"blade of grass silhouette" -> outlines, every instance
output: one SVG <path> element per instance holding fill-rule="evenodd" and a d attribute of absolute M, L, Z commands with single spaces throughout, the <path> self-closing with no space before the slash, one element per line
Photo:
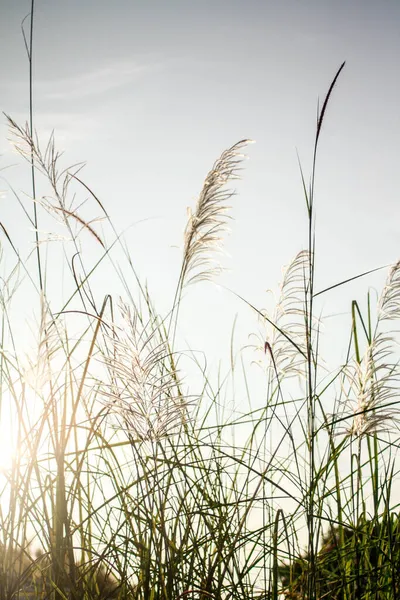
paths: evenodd
<path fill-rule="evenodd" d="M 0 221 L 0 227 L 7 239 L 17 258 L 25 273 L 32 284 L 36 292 L 40 291 L 39 290 L 37 286 L 24 261 L 22 260 L 20 255 L 17 249 L 13 243 L 6 229 L 2 223 Z"/>
<path fill-rule="evenodd" d="M 23 20 L 21 24 L 21 28 L 29 63 L 29 129 L 31 137 L 33 136 L 33 35 L 34 15 L 35 9 L 34 0 L 31 0 L 31 7 L 30 11 Z M 36 248 L 39 283 L 39 287 L 42 292 L 43 290 L 43 281 L 42 268 L 39 244 L 38 219 L 36 202 L 34 202 L 33 210 L 34 214 L 33 218 L 35 226 L 35 232 Z M 34 152 L 32 146 L 30 155 L 31 173 L 32 199 L 36 200 L 36 183 L 34 159 Z M 24 22 L 30 16 L 30 21 L 29 44 L 24 29 Z"/>
<path fill-rule="evenodd" d="M 319 139 L 327 107 L 333 90 L 345 63 L 343 62 L 332 81 L 324 100 L 320 114 L 318 115 L 314 146 L 309 194 L 305 193 L 308 212 L 308 243 L 309 261 L 308 284 L 305 293 L 305 309 L 304 314 L 306 326 L 307 372 L 307 427 L 308 431 L 307 435 L 309 447 L 309 502 L 307 510 L 308 550 L 311 568 L 307 581 L 308 597 L 312 600 L 316 599 L 316 568 L 315 545 L 314 493 L 315 453 L 315 389 L 316 365 L 314 361 L 313 328 L 313 303 L 315 272 L 315 235 L 314 212 L 314 198 L 317 156 Z M 303 183 L 304 178 L 302 174 Z"/>
<path fill-rule="evenodd" d="M 316 136 L 315 143 L 315 154 L 317 148 L 322 126 L 329 100 L 338 79 L 338 78 L 346 63 L 346 61 L 344 61 L 339 68 L 331 84 L 326 96 L 318 119 Z"/>
<path fill-rule="evenodd" d="M 115 242 L 119 242 L 121 248 L 130 266 L 140 291 L 144 298 L 146 298 L 146 292 L 133 265 L 132 261 L 127 248 L 125 247 L 120 238 L 124 234 L 118 234 L 112 221 L 102 202 L 90 187 L 74 173 L 69 173 L 70 177 L 74 179 L 83 186 L 97 203 L 105 215 L 116 238 Z M 129 288 L 123 275 L 115 266 L 110 256 L 111 263 L 120 276 L 122 282 L 133 304 L 136 305 L 129 291 Z"/>
<path fill-rule="evenodd" d="M 310 215 L 310 203 L 304 176 L 303 170 L 301 164 L 299 155 L 296 149 L 297 161 L 298 159 L 298 164 L 300 171 L 301 178 L 303 191 L 305 197 L 307 209 L 307 210 Z"/>
<path fill-rule="evenodd" d="M 360 363 L 361 361 L 361 357 L 359 347 L 356 319 L 357 313 L 367 340 L 370 345 L 370 341 L 368 333 L 361 311 L 358 303 L 356 300 L 352 300 L 351 307 L 353 337 L 357 362 Z"/>
<path fill-rule="evenodd" d="M 79 182 L 90 194 L 98 204 L 106 216 L 109 221 L 111 219 L 110 218 L 103 204 L 87 184 L 82 181 L 76 174 L 70 173 L 69 172 L 69 176 Z"/>
<path fill-rule="evenodd" d="M 225 289 L 234 295 L 246 304 L 256 312 L 260 316 L 265 320 L 279 332 L 306 360 L 307 356 L 303 350 L 292 340 L 290 336 L 263 313 L 252 304 L 240 295 L 224 285 L 218 284 L 221 288 Z"/>
<path fill-rule="evenodd" d="M 85 363 L 76 398 L 75 403 L 73 408 L 73 412 L 72 417 L 75 417 L 76 412 L 82 395 L 90 362 L 94 353 L 95 345 L 97 336 L 99 332 L 101 325 L 107 325 L 103 320 L 103 316 L 108 302 L 109 304 L 112 300 L 111 295 L 106 295 L 103 302 L 99 315 L 100 316 L 93 315 L 89 315 L 97 321 Z M 67 444 L 71 430 L 68 430 L 65 441 L 65 444 Z M 83 310 L 81 314 L 85 314 Z M 73 312 L 80 312 L 78 311 L 70 311 Z"/>
<path fill-rule="evenodd" d="M 33 228 L 35 225 L 34 221 L 27 211 L 17 193 L 13 187 L 7 180 L 6 178 L 2 177 L 1 178 L 2 180 L 6 182 L 17 201 L 24 213 L 26 217 L 29 221 Z"/>
<path fill-rule="evenodd" d="M 106 248 L 103 254 L 88 273 L 85 276 L 81 281 L 79 285 L 73 292 L 63 306 L 61 310 L 57 313 L 57 317 L 62 314 L 73 299 L 79 292 L 80 288 L 87 282 L 88 282 L 90 278 L 96 270 L 101 263 L 107 256 L 111 251 L 115 245 L 119 242 L 121 243 L 121 237 L 124 235 L 125 231 L 122 231 L 116 238 L 109 247 Z M 73 256 L 75 257 L 78 253 Z"/>
<path fill-rule="evenodd" d="M 62 314 L 79 314 L 84 315 L 96 320 L 102 324 L 112 330 L 111 326 L 102 319 L 101 315 L 92 314 L 82 310 L 65 310 L 61 312 L 63 313 L 54 313 L 55 316 Z M 107 298 L 110 299 L 109 295 Z"/>
<path fill-rule="evenodd" d="M 278 543 L 279 521 L 280 517 L 284 518 L 282 509 L 278 509 L 276 514 L 273 532 L 273 565 L 272 582 L 272 600 L 278 600 L 278 581 L 279 577 L 278 572 Z"/>
<path fill-rule="evenodd" d="M 382 270 L 391 266 L 391 264 L 387 264 L 380 267 L 375 268 L 362 273 L 332 285 L 318 292 L 313 295 L 314 298 L 343 285 L 350 282 L 358 279 L 375 272 Z"/>

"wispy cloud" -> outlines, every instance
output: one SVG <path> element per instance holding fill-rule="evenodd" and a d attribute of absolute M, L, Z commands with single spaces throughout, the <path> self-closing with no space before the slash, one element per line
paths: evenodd
<path fill-rule="evenodd" d="M 86 72 L 75 74 L 65 78 L 36 81 L 35 86 L 38 94 L 45 100 L 57 100 L 64 99 L 75 100 L 94 95 L 103 94 L 114 89 L 128 85 L 137 78 L 150 70 L 158 67 L 159 63 L 140 64 L 132 61 L 121 60 Z"/>
<path fill-rule="evenodd" d="M 94 140 L 101 137 L 104 142 L 104 130 L 100 127 L 101 119 L 98 108 L 93 107 L 93 97 L 100 98 L 109 92 L 128 86 L 148 72 L 165 66 L 166 62 L 157 57 L 152 56 L 140 61 L 136 61 L 123 59 L 110 61 L 102 66 L 71 74 L 67 76 L 49 79 L 38 79 L 34 81 L 34 97 L 35 101 L 34 120 L 34 128 L 38 132 L 41 142 L 45 144 L 54 130 L 59 151 L 63 150 L 75 142 L 88 139 Z M 18 124 L 24 125 L 28 118 L 26 103 L 22 105 L 14 100 L 25 97 L 27 82 L 15 78 L 7 88 L 10 110 L 5 102 L 6 110 Z M 8 155 L 12 149 L 5 136 L 0 141 L 0 155 Z M 84 99 L 91 100 L 90 111 L 85 104 Z"/>

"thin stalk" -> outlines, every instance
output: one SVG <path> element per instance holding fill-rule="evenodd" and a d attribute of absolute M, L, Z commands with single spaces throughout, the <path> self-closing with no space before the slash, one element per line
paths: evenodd
<path fill-rule="evenodd" d="M 308 433 L 310 470 L 309 475 L 309 503 L 307 516 L 309 540 L 309 554 L 311 567 L 308 582 L 308 598 L 312 600 L 316 597 L 316 572 L 314 506 L 315 483 L 314 478 L 315 468 L 315 391 L 316 365 L 313 354 L 313 321 L 314 317 L 313 310 L 315 263 L 315 239 L 314 206 L 316 167 L 319 140 L 326 111 L 332 91 L 345 64 L 341 64 L 331 84 L 322 106 L 321 112 L 318 117 L 313 156 L 309 196 L 304 187 L 308 212 L 308 241 L 309 263 L 308 286 L 305 292 L 306 309 L 305 311 L 306 329 L 307 365 L 308 409 Z"/>
<path fill-rule="evenodd" d="M 27 42 L 26 36 L 23 27 L 24 20 L 22 23 L 22 32 L 28 57 L 29 67 L 29 131 L 32 141 L 34 129 L 33 124 L 33 50 L 34 12 L 35 4 L 34 0 L 31 0 L 31 9 L 29 14 L 30 18 L 30 24 L 29 45 Z M 34 215 L 33 219 L 35 231 L 36 252 L 39 284 L 40 291 L 43 292 L 43 281 L 41 260 L 40 251 L 38 225 L 38 219 L 36 197 L 36 180 L 34 158 L 34 150 L 32 145 L 31 148 L 30 156 L 31 174 L 31 179 L 33 206 L 33 211 Z"/>

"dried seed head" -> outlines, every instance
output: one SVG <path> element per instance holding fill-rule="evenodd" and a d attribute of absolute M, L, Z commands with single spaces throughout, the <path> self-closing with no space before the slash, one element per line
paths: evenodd
<path fill-rule="evenodd" d="M 112 408 L 122 418 L 123 426 L 131 439 L 147 440 L 160 438 L 176 431 L 187 419 L 189 402 L 183 398 L 180 392 L 177 378 L 178 374 L 173 364 L 168 346 L 157 324 L 153 322 L 143 326 L 138 318 L 137 312 L 131 310 L 128 305 L 122 303 L 121 308 L 124 324 L 114 336 L 109 338 L 111 350 L 105 361 L 109 368 L 111 383 L 103 387 L 103 394 Z"/>
<path fill-rule="evenodd" d="M 226 231 L 229 217 L 226 212 L 230 207 L 228 203 L 234 192 L 224 189 L 228 181 L 237 179 L 241 163 L 244 157 L 240 150 L 250 143 L 250 140 L 242 140 L 230 148 L 224 151 L 211 170 L 207 175 L 194 212 L 188 209 L 188 220 L 184 236 L 184 254 L 182 267 L 181 282 L 182 287 L 200 280 L 208 280 L 221 271 L 221 269 L 212 257 L 212 252 L 221 252 L 222 234 Z"/>

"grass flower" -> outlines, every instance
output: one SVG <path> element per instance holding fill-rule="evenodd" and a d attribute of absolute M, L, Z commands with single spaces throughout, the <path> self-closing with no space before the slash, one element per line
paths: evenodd
<path fill-rule="evenodd" d="M 183 402 L 177 384 L 177 373 L 168 367 L 170 351 L 166 342 L 162 338 L 158 325 L 150 322 L 145 326 L 141 325 L 137 312 L 121 302 L 121 310 L 124 326 L 114 330 L 116 334 L 108 338 L 111 348 L 105 360 L 109 370 L 111 381 L 103 391 L 113 409 L 122 419 L 126 432 L 132 439 L 147 440 L 156 440 L 177 430 L 187 417 L 188 402 Z"/>
<path fill-rule="evenodd" d="M 244 147 L 249 144 L 251 140 L 242 140 L 223 152 L 220 157 L 214 164 L 206 178 L 194 212 L 188 209 L 189 218 L 186 226 L 184 238 L 184 255 L 180 282 L 182 287 L 198 281 L 211 279 L 220 269 L 212 258 L 212 252 L 221 251 L 222 234 L 227 230 L 228 217 L 227 210 L 231 207 L 227 204 L 235 192 L 225 189 L 229 181 L 237 179 L 241 163 L 245 155 L 241 152 Z"/>
<path fill-rule="evenodd" d="M 347 375 L 353 399 L 353 410 L 354 416 L 351 426 L 345 431 L 350 435 L 361 436 L 386 431 L 391 431 L 397 427 L 400 417 L 399 386 L 400 380 L 400 371 L 398 361 L 393 360 L 395 339 L 393 334 L 386 333 L 383 328 L 385 322 L 393 320 L 400 317 L 400 260 L 391 268 L 384 288 L 378 302 L 376 327 L 371 341 L 367 346 L 362 360 L 346 367 Z"/>
<path fill-rule="evenodd" d="M 400 416 L 400 408 L 397 404 L 400 376 L 398 365 L 386 361 L 389 354 L 387 346 L 388 338 L 381 335 L 376 337 L 366 351 L 360 364 L 355 364 L 346 369 L 351 391 L 353 395 L 353 417 L 351 426 L 346 430 L 348 435 L 361 436 L 392 430 L 396 427 Z"/>

